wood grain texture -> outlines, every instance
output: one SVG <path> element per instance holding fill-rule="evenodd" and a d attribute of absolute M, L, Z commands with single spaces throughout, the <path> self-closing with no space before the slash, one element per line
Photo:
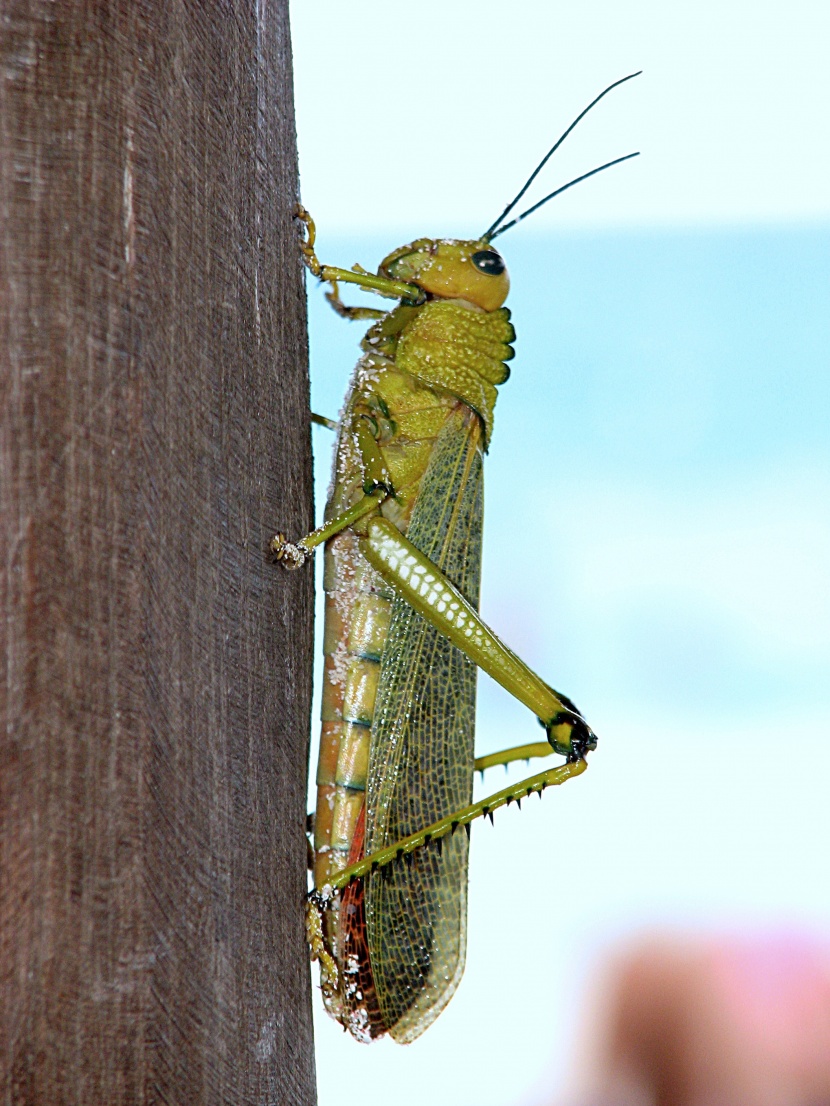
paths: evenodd
<path fill-rule="evenodd" d="M 31 0 L 4 4 L 0 37 L 0 490 L 2 641 L 0 768 L 0 1103 L 112 1106 L 123 1103 L 314 1103 L 309 973 L 302 915 L 306 863 L 304 828 L 311 643 L 311 573 L 278 573 L 266 558 L 267 539 L 277 526 L 298 534 L 312 525 L 304 296 L 293 208 L 297 184 L 287 0 L 184 3 L 173 0 Z"/>

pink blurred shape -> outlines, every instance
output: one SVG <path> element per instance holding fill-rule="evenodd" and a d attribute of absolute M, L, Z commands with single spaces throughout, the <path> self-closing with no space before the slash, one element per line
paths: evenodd
<path fill-rule="evenodd" d="M 647 936 L 617 955 L 603 972 L 577 1078 L 577 1102 L 593 1106 L 826 1106 L 830 1103 L 830 944 L 798 933 L 779 932 L 775 934 L 697 938 L 655 934 Z"/>

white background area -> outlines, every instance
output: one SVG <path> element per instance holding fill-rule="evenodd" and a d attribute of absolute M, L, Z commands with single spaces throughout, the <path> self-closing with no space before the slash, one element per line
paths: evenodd
<path fill-rule="evenodd" d="M 487 226 L 572 118 L 612 81 L 642 68 L 643 76 L 613 93 L 570 138 L 545 176 L 551 188 L 611 158 L 640 149 L 644 157 L 576 190 L 535 219 L 534 232 L 566 223 L 599 225 L 814 219 L 830 213 L 830 144 L 826 141 L 830 72 L 827 62 L 829 10 L 821 1 L 664 3 L 617 0 L 566 5 L 522 0 L 428 0 L 411 5 L 365 0 L 349 3 L 296 0 L 292 6 L 297 114 L 304 200 L 323 228 L 414 228 L 412 234 L 475 234 Z"/>
<path fill-rule="evenodd" d="M 498 241 L 511 273 L 517 356 L 497 405 L 493 448 L 487 460 L 482 614 L 543 677 L 577 701 L 601 739 L 586 776 L 472 830 L 468 964 L 457 995 L 435 1024 L 412 1046 L 356 1044 L 314 1004 L 320 1106 L 354 1096 L 364 1106 L 487 1106 L 565 1101 L 579 1052 L 589 1035 L 587 997 L 611 950 L 650 931 L 826 934 L 830 920 L 827 795 L 830 770 L 830 326 L 830 158 L 828 142 L 830 7 L 817 3 L 438 3 L 295 0 L 292 9 L 302 199 L 317 221 L 319 254 L 328 264 L 376 266 L 383 254 L 418 235 L 465 237 L 483 232 L 570 121 L 605 86 L 640 67 L 645 73 L 604 98 L 547 167 L 528 202 L 604 161 L 640 149 L 642 156 L 571 190 Z M 361 327 L 335 318 L 310 280 L 312 407 L 336 415 L 356 356 Z M 478 747 L 483 752 L 539 737 L 535 721 L 485 678 L 480 685 Z M 319 516 L 328 478 L 331 437 L 315 428 Z M 505 785 L 499 769 L 484 782 L 486 791 Z"/>

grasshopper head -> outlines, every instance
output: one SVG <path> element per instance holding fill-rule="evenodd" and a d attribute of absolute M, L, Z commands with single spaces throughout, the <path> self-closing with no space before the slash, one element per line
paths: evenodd
<path fill-rule="evenodd" d="M 431 296 L 446 299 L 462 299 L 488 312 L 501 308 L 506 299 L 509 289 L 509 279 L 503 259 L 486 238 L 475 240 L 419 239 L 394 251 L 383 260 L 379 268 L 379 274 L 396 280 L 414 283 Z"/>

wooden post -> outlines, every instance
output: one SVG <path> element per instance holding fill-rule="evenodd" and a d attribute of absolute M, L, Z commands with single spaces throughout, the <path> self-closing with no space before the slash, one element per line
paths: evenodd
<path fill-rule="evenodd" d="M 311 642 L 311 572 L 283 573 L 267 562 L 267 540 L 276 527 L 300 534 L 312 525 L 304 296 L 293 209 L 297 180 L 287 0 L 234 0 L 185 4 L 175 0 L 22 0 L 6 4 L 0 29 L 0 490 L 2 645 L 0 764 L 0 1092 L 2 1104 L 311 1104 L 315 1100 L 307 954 L 303 924 L 306 856 L 304 834 Z"/>

